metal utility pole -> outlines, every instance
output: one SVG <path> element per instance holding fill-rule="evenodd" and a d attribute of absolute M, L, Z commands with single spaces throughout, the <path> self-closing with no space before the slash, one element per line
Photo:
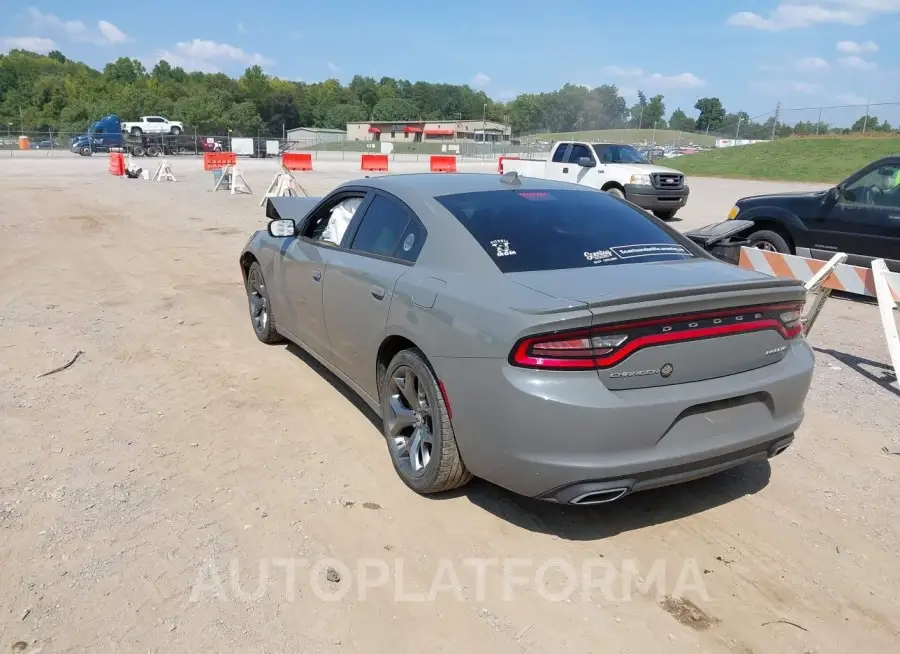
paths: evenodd
<path fill-rule="evenodd" d="M 487 103 L 484 103 L 483 108 L 483 121 L 482 142 L 486 144 L 486 111 Z"/>
<path fill-rule="evenodd" d="M 642 105 L 641 104 L 640 111 L 639 126 L 638 130 L 642 129 L 642 122 L 644 110 L 644 106 Z"/>
<path fill-rule="evenodd" d="M 818 113 L 818 118 L 817 120 L 815 134 L 818 135 L 822 119 L 822 109 L 820 106 Z"/>
<path fill-rule="evenodd" d="M 870 106 L 869 102 L 867 102 L 866 109 L 862 131 L 862 135 L 866 133 L 867 124 L 869 116 Z"/>
<path fill-rule="evenodd" d="M 655 136 L 657 121 L 655 121 L 654 120 L 652 137 L 651 141 L 651 145 L 655 146 Z"/>
<path fill-rule="evenodd" d="M 739 134 L 740 126 L 742 120 L 742 116 L 738 116 L 737 126 L 736 130 L 735 139 L 735 145 L 737 145 L 737 142 L 739 138 Z"/>
<path fill-rule="evenodd" d="M 779 102 L 776 106 L 775 116 L 774 118 L 772 132 L 771 140 L 775 141 L 776 135 L 776 131 L 780 115 L 781 103 Z"/>

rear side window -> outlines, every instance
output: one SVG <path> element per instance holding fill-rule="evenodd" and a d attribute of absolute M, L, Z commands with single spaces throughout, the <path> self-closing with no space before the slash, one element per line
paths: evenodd
<path fill-rule="evenodd" d="M 350 249 L 386 257 L 393 256 L 400 242 L 410 218 L 407 211 L 395 202 L 377 194 L 373 199 L 362 218 Z"/>
<path fill-rule="evenodd" d="M 435 199 L 452 213 L 466 228 L 503 273 L 563 269 L 645 262 L 681 260 L 696 257 L 671 235 L 653 222 L 643 213 L 601 192 L 591 191 L 527 190 L 504 190 L 440 196 Z"/>

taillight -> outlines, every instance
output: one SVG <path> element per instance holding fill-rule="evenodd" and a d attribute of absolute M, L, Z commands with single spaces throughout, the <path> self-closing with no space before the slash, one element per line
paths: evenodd
<path fill-rule="evenodd" d="M 784 327 L 784 331 L 783 335 L 787 338 L 796 338 L 803 334 L 803 325 L 802 320 L 804 308 L 804 304 L 800 304 L 789 308 L 783 311 L 779 315 L 779 319 Z"/>
<path fill-rule="evenodd" d="M 549 333 L 522 338 L 514 347 L 509 357 L 509 364 L 520 367 L 554 370 L 587 370 L 608 368 L 619 364 L 636 351 L 652 346 L 768 330 L 778 331 L 786 340 L 796 338 L 803 333 L 803 303 L 751 307 L 682 315 Z"/>

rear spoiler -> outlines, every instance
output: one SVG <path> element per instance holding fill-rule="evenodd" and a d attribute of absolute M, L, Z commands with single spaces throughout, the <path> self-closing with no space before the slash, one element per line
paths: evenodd
<path fill-rule="evenodd" d="M 686 237 L 712 255 L 729 263 L 737 264 L 741 247 L 750 244 L 745 238 L 737 238 L 739 234 L 746 231 L 754 225 L 753 221 L 743 220 L 728 220 L 710 225 L 682 234 Z"/>

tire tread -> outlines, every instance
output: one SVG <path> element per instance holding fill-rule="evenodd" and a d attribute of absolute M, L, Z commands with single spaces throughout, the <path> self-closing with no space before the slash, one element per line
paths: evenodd
<path fill-rule="evenodd" d="M 388 373 L 392 373 L 396 365 L 397 358 L 404 355 L 414 358 L 429 374 L 440 415 L 441 433 L 440 431 L 441 447 L 438 463 L 438 472 L 434 479 L 423 489 L 412 489 L 423 494 L 431 494 L 450 491 L 461 487 L 469 483 L 473 478 L 472 473 L 468 471 L 461 457 L 448 410 L 432 367 L 423 353 L 417 349 L 401 350 L 388 367 Z M 390 374 L 385 374 L 385 381 L 389 378 Z M 406 479 L 401 478 L 409 485 Z"/>

